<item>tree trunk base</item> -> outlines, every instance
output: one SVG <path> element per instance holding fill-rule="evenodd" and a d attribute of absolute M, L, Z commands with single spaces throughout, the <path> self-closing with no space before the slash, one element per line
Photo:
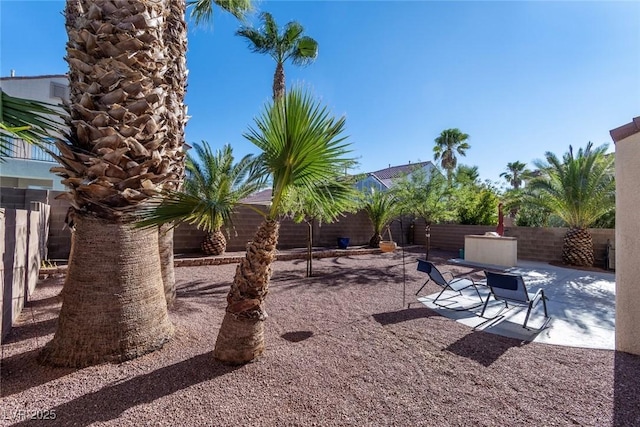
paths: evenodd
<path fill-rule="evenodd" d="M 237 316 L 226 312 L 217 339 L 214 351 L 214 357 L 223 363 L 231 365 L 239 365 L 248 363 L 253 361 L 263 354 L 265 349 L 264 336 L 264 320 L 240 318 Z"/>
<path fill-rule="evenodd" d="M 74 237 L 74 252 L 71 258 L 62 294 L 62 306 L 55 335 L 39 354 L 39 362 L 50 365 L 77 368 L 109 362 L 120 362 L 135 358 L 158 349 L 171 338 L 174 330 L 168 316 L 158 253 L 158 229 L 136 229 L 130 224 L 115 223 L 94 218 L 77 216 Z"/>

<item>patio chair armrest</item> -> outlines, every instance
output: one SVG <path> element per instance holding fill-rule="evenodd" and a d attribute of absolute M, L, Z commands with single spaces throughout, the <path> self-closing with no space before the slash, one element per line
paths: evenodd
<path fill-rule="evenodd" d="M 538 304 L 536 303 L 539 301 L 537 300 L 546 298 L 544 294 L 544 290 L 542 289 L 538 289 L 533 298 L 531 301 L 532 301 L 532 305 Z"/>
<path fill-rule="evenodd" d="M 444 274 L 449 274 L 451 277 L 450 281 L 451 280 L 457 279 L 457 278 L 454 274 L 449 271 L 446 271 L 442 273 L 442 276 L 446 275 Z"/>
<path fill-rule="evenodd" d="M 457 276 L 452 273 L 447 271 L 446 273 L 448 273 L 452 276 L 451 281 L 468 280 L 474 285 L 478 284 L 467 274 L 462 274 Z"/>

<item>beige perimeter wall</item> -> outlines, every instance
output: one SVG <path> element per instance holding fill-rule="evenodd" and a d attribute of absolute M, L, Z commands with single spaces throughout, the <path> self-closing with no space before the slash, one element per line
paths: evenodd
<path fill-rule="evenodd" d="M 21 204 L 33 200 L 49 201 L 51 207 L 49 240 L 48 247 L 50 260 L 67 259 L 70 248 L 70 230 L 65 227 L 64 219 L 69 206 L 67 202 L 54 199 L 60 192 L 40 190 L 24 190 L 2 189 L 2 207 L 10 203 Z M 504 235 L 518 238 L 518 258 L 523 259 L 543 261 L 561 261 L 562 239 L 567 228 L 506 227 Z M 373 228 L 364 211 L 354 215 L 348 215 L 335 224 L 313 224 L 314 246 L 335 247 L 337 237 L 350 237 L 350 245 L 366 245 L 373 232 Z M 488 231 L 495 231 L 495 226 L 476 226 L 452 224 L 440 224 L 431 226 L 431 248 L 457 252 L 464 247 L 464 236 L 468 234 L 483 234 Z M 248 208 L 240 208 L 234 219 L 236 235 L 232 229 L 227 248 L 229 252 L 245 250 L 246 242 L 251 239 L 261 220 L 261 216 Z M 410 219 L 403 219 L 402 226 L 398 220 L 391 224 L 392 239 L 399 243 L 412 241 L 419 245 L 424 245 L 426 240 L 424 220 L 417 220 L 412 228 Z M 193 226 L 179 225 L 174 236 L 175 253 L 180 254 L 198 253 L 204 233 Z M 289 220 L 284 220 L 281 226 L 279 248 L 305 247 L 306 243 L 308 227 L 305 223 L 296 224 Z M 605 261 L 607 240 L 614 241 L 615 229 L 590 229 L 594 242 L 594 253 L 597 266 L 604 266 Z"/>

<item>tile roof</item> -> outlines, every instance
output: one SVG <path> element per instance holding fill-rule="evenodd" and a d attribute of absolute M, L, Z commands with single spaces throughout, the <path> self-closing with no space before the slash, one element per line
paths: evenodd
<path fill-rule="evenodd" d="M 264 205 L 268 205 L 271 203 L 272 193 L 272 189 L 268 189 L 262 190 L 251 195 L 243 199 L 241 203 L 251 204 Z"/>
<path fill-rule="evenodd" d="M 370 173 L 370 174 L 374 175 L 379 179 L 383 181 L 393 179 L 405 174 L 408 174 L 418 168 L 420 168 L 433 163 L 429 161 L 425 162 L 411 163 L 404 165 L 390 167 Z"/>

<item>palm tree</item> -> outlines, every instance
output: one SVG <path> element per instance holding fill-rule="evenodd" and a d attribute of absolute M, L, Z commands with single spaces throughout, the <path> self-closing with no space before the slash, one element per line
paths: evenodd
<path fill-rule="evenodd" d="M 479 181 L 479 175 L 478 166 L 470 166 L 461 164 L 457 166 L 453 175 L 453 179 L 457 184 L 462 186 L 467 185 L 477 184 Z"/>
<path fill-rule="evenodd" d="M 469 137 L 469 135 L 461 132 L 458 128 L 443 130 L 439 136 L 435 140 L 435 145 L 433 149 L 434 153 L 434 160 L 441 159 L 441 167 L 446 170 L 448 183 L 451 184 L 453 172 L 457 165 L 457 160 L 456 153 L 465 157 L 466 151 L 470 146 L 466 141 Z"/>
<path fill-rule="evenodd" d="M 187 178 L 182 192 L 168 191 L 155 203 L 150 204 L 140 211 L 139 216 L 144 219 L 138 224 L 142 227 L 179 221 L 195 224 L 204 230 L 207 234 L 201 246 L 204 253 L 208 255 L 218 255 L 224 253 L 226 246 L 226 239 L 221 227 L 233 225 L 231 219 L 236 207 L 242 199 L 263 188 L 264 180 L 257 167 L 255 158 L 251 155 L 245 156 L 235 164 L 231 145 L 226 145 L 220 150 L 213 152 L 207 143 L 193 145 L 198 157 L 189 155 L 187 159 Z"/>
<path fill-rule="evenodd" d="M 51 170 L 61 176 L 69 191 L 63 195 L 75 209 L 75 231 L 73 235 L 73 248 L 63 293 L 57 332 L 41 353 L 41 360 L 49 364 L 78 367 L 109 361 L 122 361 L 156 350 L 172 336 L 173 328 L 168 318 L 159 253 L 158 230 L 134 228 L 135 210 L 165 188 L 178 187 L 182 178 L 183 162 L 181 128 L 185 119 L 181 96 L 185 82 L 182 66 L 185 52 L 182 24 L 185 11 L 185 1 L 164 2 L 89 0 L 68 0 L 65 8 L 70 91 L 70 131 L 67 139 L 55 142 L 61 153 L 56 157 L 61 166 Z"/>
<path fill-rule="evenodd" d="M 251 50 L 256 53 L 267 54 L 273 58 L 276 62 L 273 85 L 273 100 L 282 98 L 285 93 L 285 81 L 284 64 L 288 59 L 295 65 L 301 66 L 308 65 L 316 59 L 318 52 L 318 44 L 313 38 L 303 35 L 304 29 L 299 23 L 294 21 L 287 23 L 281 32 L 271 14 L 264 11 L 260 16 L 264 26 L 260 30 L 249 26 L 242 26 L 235 34 L 247 39 Z"/>
<path fill-rule="evenodd" d="M 504 177 L 507 182 L 514 188 L 512 189 L 518 190 L 524 181 L 531 178 L 532 174 L 530 170 L 526 169 L 526 164 L 519 161 L 507 163 L 507 171 L 500 174 L 500 177 Z"/>
<path fill-rule="evenodd" d="M 398 212 L 396 208 L 398 202 L 391 192 L 377 191 L 371 187 L 368 192 L 363 195 L 363 209 L 367 214 L 374 228 L 374 233 L 369 242 L 369 246 L 376 248 L 380 246 L 380 242 L 382 239 L 382 230 L 397 216 Z"/>
<path fill-rule="evenodd" d="M 564 238 L 562 257 L 564 263 L 581 266 L 592 266 L 594 259 L 592 237 L 587 228 L 615 208 L 615 185 L 613 165 L 613 156 L 605 154 L 607 148 L 606 144 L 594 149 L 590 141 L 584 149 L 580 148 L 575 155 L 571 145 L 561 160 L 554 154 L 550 152 L 545 153 L 546 162 L 538 161 L 534 164 L 541 170 L 541 176 L 535 178 L 530 181 L 527 202 L 531 205 L 539 206 L 555 214 L 567 224 L 569 229 Z"/>
<path fill-rule="evenodd" d="M 313 205 L 319 206 L 332 205 L 332 197 L 324 192 L 312 192 L 322 184 L 335 181 L 336 171 L 342 170 L 351 160 L 344 157 L 349 153 L 347 144 L 342 134 L 345 123 L 344 117 L 337 119 L 330 116 L 326 108 L 322 107 L 299 89 L 294 89 L 272 104 L 255 120 L 255 126 L 243 135 L 263 152 L 260 157 L 264 170 L 272 180 L 272 203 L 252 241 L 247 244 L 246 257 L 239 263 L 227 300 L 228 304 L 215 346 L 214 357 L 228 364 L 242 364 L 253 360 L 264 352 L 264 341 L 265 299 L 271 274 L 271 264 L 275 256 L 279 230 L 279 219 L 283 211 L 283 202 L 292 189 L 301 189 L 309 195 L 314 195 Z"/>
<path fill-rule="evenodd" d="M 167 22 L 163 34 L 168 56 L 173 59 L 169 62 L 165 75 L 165 80 L 172 89 L 165 96 L 168 115 L 167 137 L 168 143 L 165 152 L 168 158 L 174 157 L 178 160 L 170 163 L 177 180 L 169 181 L 162 187 L 166 191 L 178 190 L 184 176 L 184 165 L 182 149 L 184 142 L 184 128 L 187 120 L 187 116 L 184 101 L 187 75 L 186 62 L 186 52 L 187 30 L 185 19 L 185 13 L 186 5 L 184 0 L 168 2 L 169 13 L 166 18 Z M 161 269 L 167 304 L 171 306 L 176 296 L 173 247 L 173 225 L 168 223 L 159 226 L 159 250 L 161 262 Z M 251 9 L 251 0 L 195 0 L 188 3 L 192 6 L 191 15 L 197 24 L 205 20 L 211 20 L 215 4 L 239 19 L 243 19 L 245 13 Z"/>

